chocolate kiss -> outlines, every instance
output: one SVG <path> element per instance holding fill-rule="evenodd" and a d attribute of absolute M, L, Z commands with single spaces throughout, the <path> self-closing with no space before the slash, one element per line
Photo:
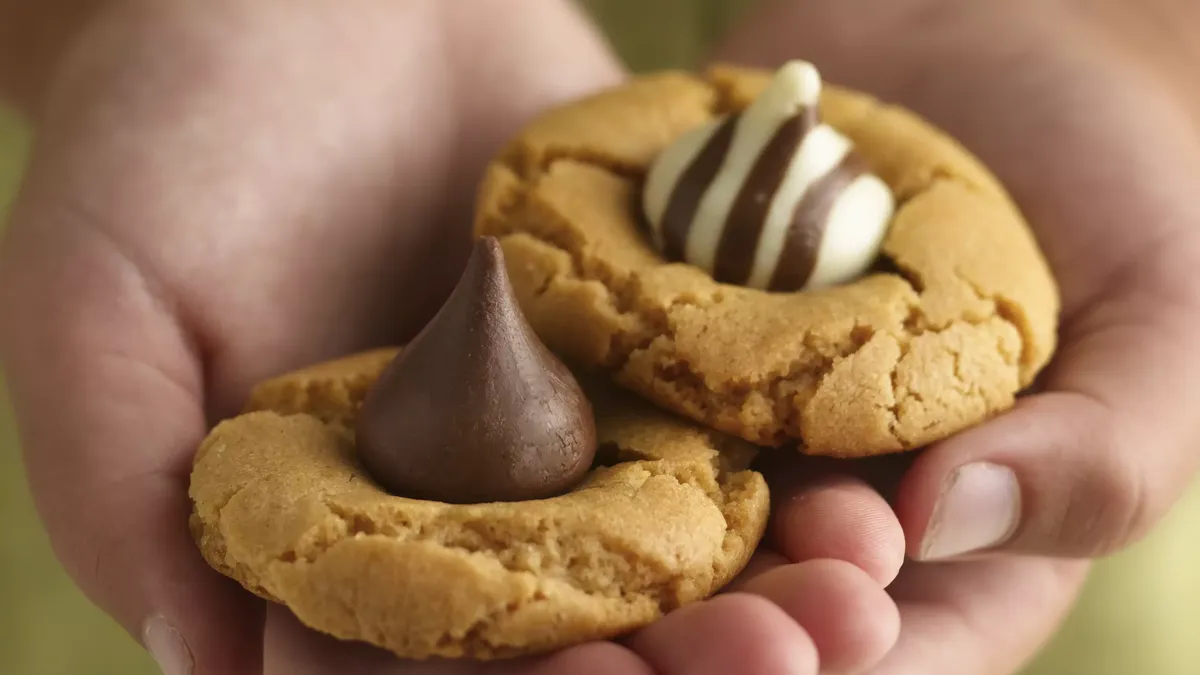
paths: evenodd
<path fill-rule="evenodd" d="M 590 468 L 597 446 L 592 407 L 569 370 L 538 339 L 517 305 L 496 238 L 479 239 L 456 289 L 432 321 L 385 370 L 363 403 L 357 428 L 357 448 L 361 462 L 377 482 L 395 495 L 454 503 L 474 503 L 539 499 L 562 493 L 577 483 Z"/>

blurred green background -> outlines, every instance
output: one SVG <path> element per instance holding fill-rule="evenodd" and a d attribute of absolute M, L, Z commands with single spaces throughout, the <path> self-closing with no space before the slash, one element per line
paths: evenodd
<path fill-rule="evenodd" d="M 1061 633 L 1028 675 L 1200 675 L 1200 490 L 1193 490 L 1171 517 L 1151 538 L 1132 550 L 1099 565 L 1080 604 Z M 0 389 L 0 675 L 150 675 L 155 669 L 137 645 L 75 590 L 55 561 L 37 521 L 21 468 L 17 439 L 6 394 Z M 691 65 L 748 1 L 688 0 L 593 0 L 586 3 L 604 25 L 619 52 L 636 69 Z M 29 150 L 29 133 L 14 116 L 0 109 L 0 224 L 3 220 Z"/>

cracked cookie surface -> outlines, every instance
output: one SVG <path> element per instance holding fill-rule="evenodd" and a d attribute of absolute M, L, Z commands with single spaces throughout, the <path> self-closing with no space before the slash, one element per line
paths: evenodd
<path fill-rule="evenodd" d="M 354 460 L 353 424 L 360 401 L 396 350 L 380 350 L 309 368 L 261 384 L 252 394 L 246 414 L 216 426 L 197 452 L 191 483 L 193 533 L 207 562 L 260 596 L 287 605 L 305 624 L 338 637 L 369 642 L 408 658 L 446 657 L 503 658 L 624 634 L 679 606 L 710 596 L 743 568 L 761 538 L 768 515 L 768 491 L 761 475 L 747 469 L 757 450 L 749 444 L 668 416 L 605 384 L 584 384 L 595 408 L 602 459 L 581 485 L 564 495 L 546 500 L 474 505 L 452 505 L 390 496 L 373 483 Z"/>
<path fill-rule="evenodd" d="M 608 372 L 618 383 L 665 407 L 709 426 L 765 446 L 797 442 L 802 452 L 841 456 L 864 456 L 913 449 L 940 439 L 1006 409 L 1047 363 L 1055 347 L 1059 298 L 1050 270 L 1021 214 L 993 175 L 959 144 L 908 111 L 835 86 L 827 86 L 821 104 L 823 119 L 853 140 L 859 153 L 896 194 L 898 208 L 883 250 L 889 267 L 848 285 L 813 292 L 771 293 L 717 283 L 696 267 L 666 263 L 647 241 L 638 199 L 643 178 L 655 156 L 681 134 L 722 114 L 744 109 L 769 82 L 770 72 L 724 67 L 702 76 L 673 72 L 645 75 L 623 86 L 546 113 L 523 130 L 489 168 L 479 195 L 475 231 L 500 238 L 523 311 L 541 337 L 554 349 L 587 366 Z"/>

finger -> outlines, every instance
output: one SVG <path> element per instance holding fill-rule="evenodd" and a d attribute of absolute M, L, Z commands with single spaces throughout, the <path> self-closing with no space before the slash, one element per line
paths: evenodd
<path fill-rule="evenodd" d="M 182 309 L 141 255 L 112 226 L 134 210 L 155 211 L 156 233 L 173 218 L 150 207 L 150 198 L 127 204 L 118 196 L 132 184 L 144 191 L 147 172 L 137 170 L 140 143 L 116 128 L 138 129 L 130 97 L 120 95 L 112 78 L 96 78 L 80 89 L 60 93 L 42 121 L 40 140 L 0 254 L 0 355 L 4 360 L 33 495 L 58 558 L 85 594 L 149 649 L 167 675 L 235 675 L 258 673 L 261 660 L 261 602 L 206 565 L 189 533 L 188 479 L 193 453 L 206 432 L 204 364 Z M 143 47 L 149 36 L 114 15 L 95 25 L 79 43 L 97 69 L 120 70 L 108 47 L 120 40 L 123 50 Z M 108 164 L 103 176 L 81 167 Z M 93 176 L 81 181 L 79 171 Z"/>
<path fill-rule="evenodd" d="M 356 675 L 563 675 L 606 675 L 612 673 L 627 675 L 654 675 L 647 664 L 628 649 L 610 642 L 596 642 L 569 648 L 547 656 L 489 662 L 434 660 L 420 662 L 400 660 L 389 652 L 361 643 L 340 641 L 311 630 L 303 625 L 288 611 L 281 607 L 272 607 L 268 612 L 264 643 L 264 675 L 329 675 L 346 672 Z"/>
<path fill-rule="evenodd" d="M 740 589 L 745 592 L 760 595 L 777 605 L 804 629 L 815 644 L 819 657 L 822 675 L 835 675 L 864 672 L 878 662 L 892 648 L 900 631 L 900 620 L 896 606 L 879 584 L 860 568 L 846 562 L 834 560 L 815 560 L 806 563 L 785 565 L 759 575 L 745 583 Z"/>
<path fill-rule="evenodd" d="M 1086 577 L 1087 563 L 1040 558 L 1008 558 L 953 564 L 916 564 L 906 567 L 891 590 L 900 608 L 901 631 L 897 644 L 871 672 L 875 675 L 922 675 L 926 673 L 955 673 L 965 675 L 1008 675 L 1016 672 L 1041 648 L 1067 614 Z"/>
<path fill-rule="evenodd" d="M 189 534 L 187 485 L 191 457 L 205 431 L 200 366 L 175 320 L 152 293 L 152 284 L 106 242 L 81 229 L 65 237 L 55 223 L 34 217 L 35 206 L 19 207 L 0 267 L 0 340 L 32 491 L 57 555 L 84 592 L 151 650 L 169 674 L 234 675 L 257 672 L 261 633 L 256 600 L 206 566 Z"/>
<path fill-rule="evenodd" d="M 751 594 L 734 593 L 715 597 L 705 602 L 685 606 L 635 634 L 630 641 L 631 648 L 649 663 L 656 675 L 723 675 L 730 673 L 749 675 L 815 675 L 819 672 L 817 650 L 811 638 L 784 610 L 766 598 Z"/>
<path fill-rule="evenodd" d="M 775 569 L 793 563 L 788 558 L 781 554 L 768 548 L 763 547 L 756 551 L 740 574 L 724 588 L 721 592 L 730 593 L 741 591 L 745 585 L 754 579 Z"/>
<path fill-rule="evenodd" d="M 876 489 L 863 480 L 849 473 L 867 467 L 865 463 L 846 463 L 834 464 L 814 459 L 793 456 L 774 458 L 763 465 L 762 470 L 769 482 L 773 497 L 773 510 L 768 532 L 770 546 L 793 562 L 820 559 L 843 560 L 861 568 L 882 586 L 887 586 L 898 572 L 905 556 L 905 536 L 892 508 Z"/>
<path fill-rule="evenodd" d="M 1200 360 L 1194 359 L 1194 337 L 1200 312 L 1200 292 L 1190 280 L 1169 288 L 1197 253 L 1177 254 L 1189 246 L 1182 240 L 1173 244 L 1177 251 L 1154 256 L 1120 280 L 1123 288 L 1072 321 L 1057 363 L 1045 377 L 1046 392 L 1021 400 L 1014 410 L 992 422 L 935 445 L 917 460 L 901 486 L 897 509 L 909 534 L 909 553 L 920 559 L 940 559 L 997 548 L 1037 554 L 1085 556 L 1108 554 L 1142 538 L 1180 496 L 1200 463 L 1200 386 Z"/>
<path fill-rule="evenodd" d="M 626 647 L 610 642 L 594 642 L 565 650 L 540 661 L 526 673 L 520 675 L 658 675 L 645 660 Z"/>

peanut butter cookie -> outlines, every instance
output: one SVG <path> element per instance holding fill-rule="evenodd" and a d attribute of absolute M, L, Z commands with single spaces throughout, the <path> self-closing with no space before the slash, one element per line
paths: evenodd
<path fill-rule="evenodd" d="M 819 85 L 809 70 L 795 66 L 781 74 L 724 67 L 700 77 L 680 72 L 655 73 L 546 113 L 526 127 L 490 166 L 479 196 L 476 231 L 501 239 L 521 307 L 547 345 L 663 407 L 763 446 L 796 443 L 803 453 L 862 457 L 917 448 L 1006 410 L 1048 361 L 1055 347 L 1059 296 L 1050 270 L 1025 220 L 994 176 L 957 142 L 910 112 L 843 88 Z M 730 231 L 733 213 L 751 224 L 752 236 Z M 833 185 L 842 192 L 805 198 L 820 185 Z M 740 181 L 741 193 L 722 186 L 722 181 Z"/>
<path fill-rule="evenodd" d="M 447 657 L 498 658 L 538 652 L 623 633 L 649 623 L 670 609 L 711 595 L 743 568 L 762 536 L 768 512 L 768 493 L 763 477 L 747 468 L 756 451 L 752 445 L 671 417 L 602 382 L 587 383 L 600 450 L 591 470 L 567 493 L 545 499 L 458 505 L 394 496 L 379 486 L 358 461 L 354 429 L 362 402 L 397 352 L 383 349 L 319 365 L 263 383 L 252 392 L 247 413 L 216 426 L 197 453 L 190 491 L 195 505 L 191 528 L 209 564 L 264 598 L 285 604 L 306 624 L 337 637 L 370 642 L 406 658 Z M 471 471 L 471 467 L 446 466 L 445 471 Z"/>

